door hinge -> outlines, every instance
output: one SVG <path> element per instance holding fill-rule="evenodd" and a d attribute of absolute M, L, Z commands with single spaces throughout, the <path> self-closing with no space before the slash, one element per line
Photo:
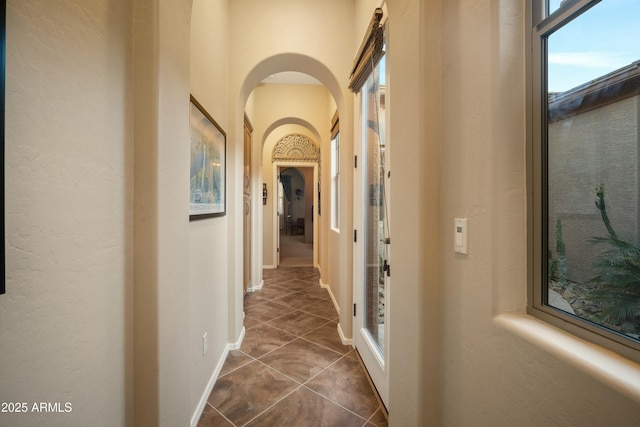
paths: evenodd
<path fill-rule="evenodd" d="M 356 154 L 354 157 L 354 168 L 357 168 L 358 166 L 358 157 Z"/>
<path fill-rule="evenodd" d="M 278 254 L 280 252 L 280 248 L 278 246 L 277 250 Z"/>
<path fill-rule="evenodd" d="M 354 230 L 354 242 L 357 242 L 357 230 Z"/>
<path fill-rule="evenodd" d="M 355 318 L 356 314 L 356 305 L 354 302 L 353 307 L 353 315 Z"/>

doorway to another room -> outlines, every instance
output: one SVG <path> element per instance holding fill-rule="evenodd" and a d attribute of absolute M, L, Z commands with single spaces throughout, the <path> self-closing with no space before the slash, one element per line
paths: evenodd
<path fill-rule="evenodd" d="M 312 167 L 290 167 L 284 166 L 278 168 L 279 185 L 278 204 L 278 213 L 279 223 L 278 227 L 279 241 L 279 267 L 314 267 L 313 195 L 314 171 Z"/>

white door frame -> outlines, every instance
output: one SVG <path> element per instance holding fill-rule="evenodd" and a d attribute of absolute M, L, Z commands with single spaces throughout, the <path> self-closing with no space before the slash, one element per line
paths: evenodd
<path fill-rule="evenodd" d="M 364 194 L 362 172 L 366 160 L 362 158 L 362 164 L 357 167 L 362 169 L 354 174 L 354 226 L 357 231 L 357 240 L 353 245 L 354 272 L 353 295 L 353 300 L 356 307 L 356 314 L 353 324 L 353 344 L 362 359 L 383 403 L 388 409 L 389 395 L 389 343 L 390 318 L 389 314 L 390 294 L 390 278 L 385 278 L 385 312 L 384 355 L 382 355 L 370 336 L 364 325 L 364 315 L 366 311 L 364 295 L 366 278 L 365 273 L 364 241 L 365 227 L 363 204 L 367 202 L 368 194 Z"/>
<path fill-rule="evenodd" d="M 379 349 L 364 326 L 365 300 L 364 295 L 366 278 L 365 273 L 364 238 L 366 233 L 365 214 L 365 208 L 369 202 L 369 192 L 364 188 L 367 159 L 363 149 L 364 130 L 362 123 L 362 108 L 357 108 L 354 112 L 355 119 L 354 136 L 354 154 L 358 157 L 357 166 L 354 172 L 354 195 L 353 214 L 354 228 L 357 232 L 357 239 L 353 244 L 353 258 L 354 262 L 353 277 L 353 301 L 356 306 L 356 313 L 353 324 L 353 344 L 365 365 L 383 403 L 388 409 L 389 397 L 389 384 L 390 326 L 391 318 L 390 313 L 391 289 L 390 278 L 385 275 L 385 307 L 384 340 L 384 355 L 380 354 Z M 385 175 L 385 194 L 388 204 L 390 194 L 389 178 Z M 390 165 L 390 147 L 388 144 L 385 152 L 387 164 Z M 362 93 L 358 93 L 357 100 L 358 104 L 362 106 Z M 389 141 L 388 130 L 385 126 L 385 140 Z M 384 117 L 387 124 L 389 117 Z M 390 209 L 386 214 L 390 215 Z M 390 265 L 392 260 L 388 259 Z"/>

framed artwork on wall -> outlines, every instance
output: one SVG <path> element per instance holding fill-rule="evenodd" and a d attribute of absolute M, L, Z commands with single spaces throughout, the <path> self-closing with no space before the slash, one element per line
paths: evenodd
<path fill-rule="evenodd" d="M 191 142 L 190 171 L 190 220 L 194 220 L 226 215 L 226 134 L 222 129 L 195 98 L 190 96 L 190 138 Z"/>

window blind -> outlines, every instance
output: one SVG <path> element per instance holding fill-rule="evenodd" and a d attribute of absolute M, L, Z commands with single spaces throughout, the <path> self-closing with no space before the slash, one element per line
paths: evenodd
<path fill-rule="evenodd" d="M 384 55 L 383 45 L 384 47 L 383 29 L 380 23 L 383 16 L 383 12 L 381 8 L 376 8 L 375 12 L 369 25 L 367 31 L 356 56 L 350 77 L 349 89 L 354 93 L 358 93 L 375 66 Z"/>
<path fill-rule="evenodd" d="M 339 131 L 339 119 L 338 112 L 337 109 L 333 116 L 331 122 L 331 139 L 335 138 L 335 137 Z"/>

